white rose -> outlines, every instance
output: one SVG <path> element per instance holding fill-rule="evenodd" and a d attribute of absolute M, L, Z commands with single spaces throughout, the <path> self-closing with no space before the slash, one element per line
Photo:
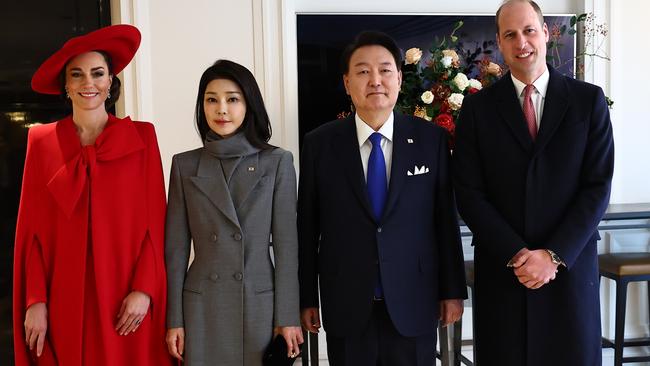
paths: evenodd
<path fill-rule="evenodd" d="M 405 64 L 417 64 L 420 60 L 422 56 L 422 51 L 418 48 L 411 48 L 405 52 Z"/>
<path fill-rule="evenodd" d="M 470 79 L 469 82 L 469 87 L 472 88 L 479 90 L 482 89 L 482 83 L 479 81 L 475 79 Z"/>
<path fill-rule="evenodd" d="M 442 65 L 446 68 L 449 68 L 452 64 L 452 57 L 448 56 L 443 56 L 441 60 Z"/>
<path fill-rule="evenodd" d="M 463 94 L 457 93 L 452 93 L 448 98 L 447 100 L 452 110 L 458 110 L 461 108 L 463 101 L 464 98 Z"/>
<path fill-rule="evenodd" d="M 454 62 L 459 62 L 459 57 L 456 51 L 455 50 L 447 49 L 442 51 L 444 57 L 451 57 L 453 63 Z"/>
<path fill-rule="evenodd" d="M 452 82 L 461 92 L 465 90 L 469 84 L 469 81 L 466 75 L 462 73 L 458 73 L 454 78 Z"/>
<path fill-rule="evenodd" d="M 426 104 L 430 104 L 433 102 L 434 98 L 434 96 L 432 92 L 427 90 L 421 96 L 421 100 Z"/>

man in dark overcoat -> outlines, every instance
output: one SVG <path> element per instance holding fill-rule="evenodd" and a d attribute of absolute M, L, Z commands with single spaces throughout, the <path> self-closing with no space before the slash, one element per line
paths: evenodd
<path fill-rule="evenodd" d="M 614 158 L 612 131 L 606 100 L 601 88 L 562 75 L 546 64 L 546 43 L 550 36 L 540 9 L 532 0 L 505 1 L 496 14 L 498 46 L 510 71 L 493 85 L 465 99 L 457 124 L 456 146 L 453 156 L 454 179 L 459 212 L 473 233 L 476 297 L 476 342 L 478 363 L 485 365 L 567 365 L 600 365 L 602 361 L 597 250 L 598 225 L 608 205 Z"/>

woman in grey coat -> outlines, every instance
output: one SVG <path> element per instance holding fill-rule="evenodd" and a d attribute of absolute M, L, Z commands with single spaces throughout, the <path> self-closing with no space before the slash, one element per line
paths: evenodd
<path fill-rule="evenodd" d="M 296 180 L 291 153 L 268 144 L 271 133 L 269 120 L 258 85 L 248 69 L 231 61 L 219 60 L 201 76 L 196 107 L 196 122 L 204 147 L 174 155 L 171 169 L 166 229 L 166 259 L 168 282 L 167 344 L 171 354 L 189 366 L 208 365 L 261 365 L 263 353 L 275 334 L 284 337 L 290 357 L 295 357 L 303 340 L 299 321 L 298 286 L 298 249 L 296 227 Z M 188 270 L 191 241 L 194 246 L 194 259 Z"/>

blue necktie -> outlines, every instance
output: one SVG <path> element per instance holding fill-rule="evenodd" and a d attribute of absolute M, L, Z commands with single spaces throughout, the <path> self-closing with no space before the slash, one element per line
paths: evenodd
<path fill-rule="evenodd" d="M 381 143 L 382 135 L 376 132 L 369 137 L 372 144 L 372 149 L 368 160 L 367 177 L 367 188 L 370 200 L 371 208 L 378 223 L 382 217 L 387 195 L 387 189 L 386 166 L 384 156 L 381 147 Z M 383 288 L 381 280 L 381 275 L 378 267 L 377 269 L 378 273 L 377 282 L 375 286 L 374 294 L 375 298 L 383 298 Z"/>
<path fill-rule="evenodd" d="M 375 132 L 369 138 L 372 144 L 372 149 L 368 160 L 367 177 L 367 188 L 370 200 L 372 210 L 377 221 L 381 219 L 386 200 L 387 192 L 386 166 L 384 156 L 381 147 L 382 134 Z"/>

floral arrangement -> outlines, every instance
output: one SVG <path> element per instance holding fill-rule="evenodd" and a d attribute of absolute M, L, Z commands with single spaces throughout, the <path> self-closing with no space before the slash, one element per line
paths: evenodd
<path fill-rule="evenodd" d="M 396 108 L 403 113 L 417 116 L 433 122 L 447 130 L 450 135 L 450 145 L 453 146 L 453 139 L 456 121 L 465 96 L 476 92 L 496 81 L 502 74 L 501 66 L 491 61 L 491 55 L 494 42 L 487 42 L 471 51 L 465 50 L 455 34 L 463 25 L 463 21 L 458 21 L 449 36 L 436 41 L 430 51 L 431 55 L 430 59 L 422 60 L 423 52 L 417 48 L 412 48 L 406 51 L 402 69 L 402 86 Z"/>
<path fill-rule="evenodd" d="M 456 32 L 462 27 L 463 21 L 457 21 L 450 35 L 441 39 L 436 39 L 430 51 L 431 57 L 424 59 L 422 50 L 415 48 L 407 49 L 402 67 L 402 86 L 396 107 L 400 112 L 417 116 L 433 122 L 447 130 L 450 135 L 450 147 L 453 148 L 455 127 L 455 123 L 465 96 L 475 93 L 499 79 L 504 72 L 504 67 L 492 61 L 493 48 L 497 45 L 494 41 L 485 42 L 471 50 L 466 49 Z M 582 14 L 571 18 L 569 26 L 553 24 L 549 26 L 550 37 L 547 47 L 547 60 L 553 67 L 557 68 L 577 60 L 578 77 L 584 69 L 584 63 L 587 58 L 597 57 L 608 60 L 607 56 L 600 53 L 600 45 L 593 44 L 596 35 L 607 36 L 607 29 L 604 24 L 595 24 L 593 14 Z M 575 28 L 579 23 L 583 24 L 582 30 L 585 42 L 583 49 L 576 56 L 566 60 L 561 60 L 559 49 L 564 45 L 560 42 L 565 32 L 574 35 L 579 31 Z M 610 106 L 614 103 L 607 97 Z"/>

